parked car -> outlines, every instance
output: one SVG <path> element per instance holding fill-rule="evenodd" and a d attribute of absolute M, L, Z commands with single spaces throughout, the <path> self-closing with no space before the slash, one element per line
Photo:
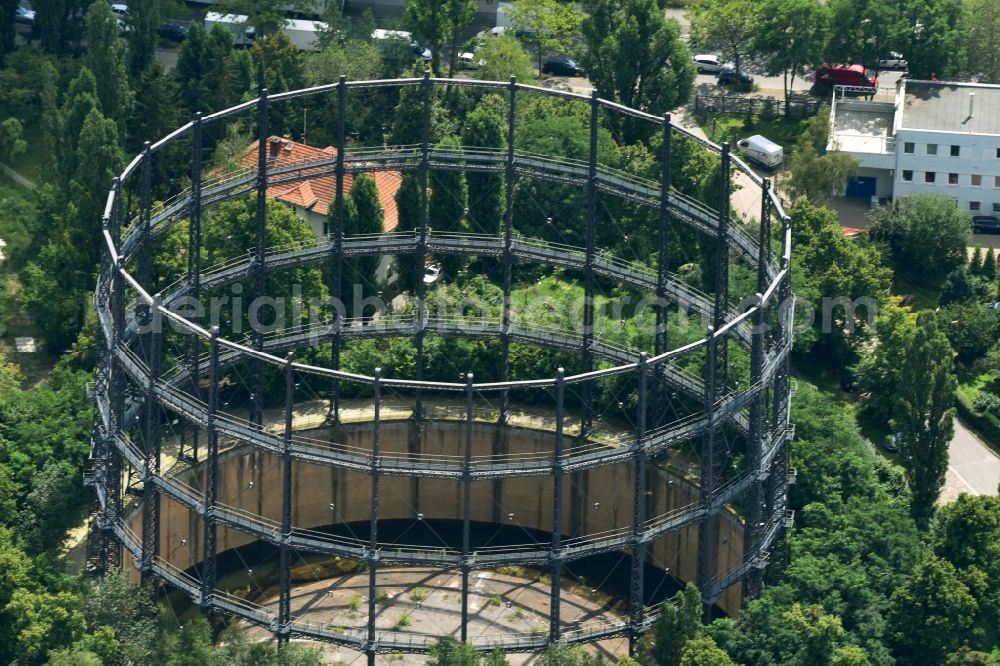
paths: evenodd
<path fill-rule="evenodd" d="M 111 8 L 112 12 L 118 15 L 123 17 L 128 16 L 129 13 L 127 4 L 121 3 L 112 3 Z"/>
<path fill-rule="evenodd" d="M 15 23 L 29 24 L 29 25 L 34 23 L 36 19 L 36 12 L 19 5 L 18 5 L 15 11 Z"/>
<path fill-rule="evenodd" d="M 974 233 L 1000 233 L 1000 220 L 995 216 L 981 215 L 977 215 L 972 217 L 973 223 L 973 229 Z"/>
<path fill-rule="evenodd" d="M 833 86 L 837 85 L 867 88 L 878 88 L 878 78 L 869 75 L 863 66 L 859 64 L 847 65 L 823 65 L 816 70 L 814 81 L 817 86 Z"/>
<path fill-rule="evenodd" d="M 753 77 L 743 72 L 737 71 L 731 67 L 725 67 L 718 73 L 718 85 L 723 86 L 732 86 L 735 88 L 743 90 L 750 90 L 754 82 Z"/>
<path fill-rule="evenodd" d="M 183 42 L 187 36 L 187 28 L 184 26 L 172 23 L 164 23 L 159 26 L 157 32 L 159 36 L 174 42 Z"/>
<path fill-rule="evenodd" d="M 878 65 L 880 69 L 904 70 L 909 66 L 907 62 L 900 53 L 894 51 L 890 51 L 885 58 L 883 58 L 878 61 Z"/>
<path fill-rule="evenodd" d="M 698 73 L 717 73 L 730 66 L 722 61 L 719 56 L 708 54 L 700 54 L 693 56 L 693 62 L 695 65 Z"/>
<path fill-rule="evenodd" d="M 127 22 L 121 18 L 116 18 L 116 21 L 119 35 L 125 35 L 132 32 L 132 25 Z"/>
<path fill-rule="evenodd" d="M 893 433 L 885 437 L 882 441 L 883 448 L 888 452 L 895 453 L 899 451 L 902 436 L 901 433 Z"/>
<path fill-rule="evenodd" d="M 422 279 L 424 284 L 431 285 L 437 282 L 441 276 L 441 269 L 439 265 L 429 265 L 425 267 L 425 271 Z"/>
<path fill-rule="evenodd" d="M 556 76 L 579 76 L 581 72 L 575 61 L 569 57 L 563 56 L 557 56 L 546 61 L 543 65 L 541 71 L 544 74 L 548 74 Z"/>
<path fill-rule="evenodd" d="M 769 169 L 772 169 L 779 166 L 783 163 L 783 148 L 779 145 L 769 140 L 761 135 L 754 135 L 745 139 L 739 141 L 737 144 L 747 158 L 756 163 Z"/>

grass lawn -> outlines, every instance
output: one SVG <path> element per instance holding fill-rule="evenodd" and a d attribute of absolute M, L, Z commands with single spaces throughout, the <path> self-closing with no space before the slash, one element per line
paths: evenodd
<path fill-rule="evenodd" d="M 963 368 L 958 368 L 957 376 L 959 383 L 958 390 L 968 401 L 971 405 L 980 391 L 994 383 L 994 379 L 992 374 L 988 372 L 983 372 L 976 368 Z"/>
<path fill-rule="evenodd" d="M 760 134 L 783 147 L 787 155 L 805 128 L 806 120 L 790 120 L 780 117 L 765 120 L 758 115 L 753 116 L 751 125 L 746 125 L 746 116 L 739 114 L 729 114 L 715 113 L 708 115 L 706 122 L 702 123 L 702 128 L 711 140 L 718 143 L 731 139 L 740 139 L 755 134 Z"/>

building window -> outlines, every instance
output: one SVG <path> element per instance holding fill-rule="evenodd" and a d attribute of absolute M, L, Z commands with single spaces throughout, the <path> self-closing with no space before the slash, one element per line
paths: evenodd
<path fill-rule="evenodd" d="M 902 170 L 902 180 L 905 182 L 912 182 L 913 178 L 913 170 Z"/>
<path fill-rule="evenodd" d="M 969 210 L 975 212 L 980 210 L 980 202 L 976 201 L 972 201 L 970 202 L 969 203 Z"/>
<path fill-rule="evenodd" d="M 925 172 L 925 183 L 934 183 L 936 179 L 936 172 Z"/>
<path fill-rule="evenodd" d="M 970 176 L 970 186 L 977 187 L 981 186 L 982 176 L 974 174 Z"/>
<path fill-rule="evenodd" d="M 1000 188 L 1000 176 L 995 176 L 994 179 L 994 186 L 998 188 Z"/>
<path fill-rule="evenodd" d="M 956 173 L 949 173 L 948 176 L 948 184 L 951 185 L 957 185 L 958 183 L 958 174 Z"/>
<path fill-rule="evenodd" d="M 915 152 L 915 144 L 912 142 L 904 142 L 904 153 L 911 154 Z M 998 157 L 1000 157 L 1000 148 L 997 149 Z"/>
<path fill-rule="evenodd" d="M 926 149 L 926 155 L 937 155 L 937 148 L 938 148 L 937 144 L 927 144 Z"/>
<path fill-rule="evenodd" d="M 993 202 L 992 206 L 993 212 L 996 213 L 1000 213 L 1000 203 Z"/>
<path fill-rule="evenodd" d="M 1000 158 L 1000 147 L 996 148 L 996 157 L 999 158 Z"/>
<path fill-rule="evenodd" d="M 950 156 L 953 157 L 959 157 L 960 155 L 960 146 L 958 145 L 951 145 L 950 148 Z"/>

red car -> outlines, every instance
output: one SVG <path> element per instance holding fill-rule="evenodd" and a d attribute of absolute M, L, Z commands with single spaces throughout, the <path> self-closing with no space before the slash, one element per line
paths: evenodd
<path fill-rule="evenodd" d="M 815 81 L 816 85 L 831 86 L 835 85 L 877 88 L 879 79 L 873 77 L 869 77 L 863 65 L 855 64 L 853 65 L 825 65 L 818 68 L 815 74 Z"/>

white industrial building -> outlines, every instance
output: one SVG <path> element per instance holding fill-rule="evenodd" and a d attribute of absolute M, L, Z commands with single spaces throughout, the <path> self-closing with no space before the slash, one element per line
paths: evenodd
<path fill-rule="evenodd" d="M 904 78 L 899 81 L 895 95 L 876 96 L 870 101 L 844 96 L 843 90 L 835 92 L 831 110 L 831 130 L 828 150 L 839 150 L 850 154 L 861 162 L 857 178 L 848 184 L 846 195 L 869 198 L 875 203 L 915 194 L 937 194 L 951 197 L 972 214 L 1000 214 L 1000 86 L 976 83 L 910 80 Z"/>

